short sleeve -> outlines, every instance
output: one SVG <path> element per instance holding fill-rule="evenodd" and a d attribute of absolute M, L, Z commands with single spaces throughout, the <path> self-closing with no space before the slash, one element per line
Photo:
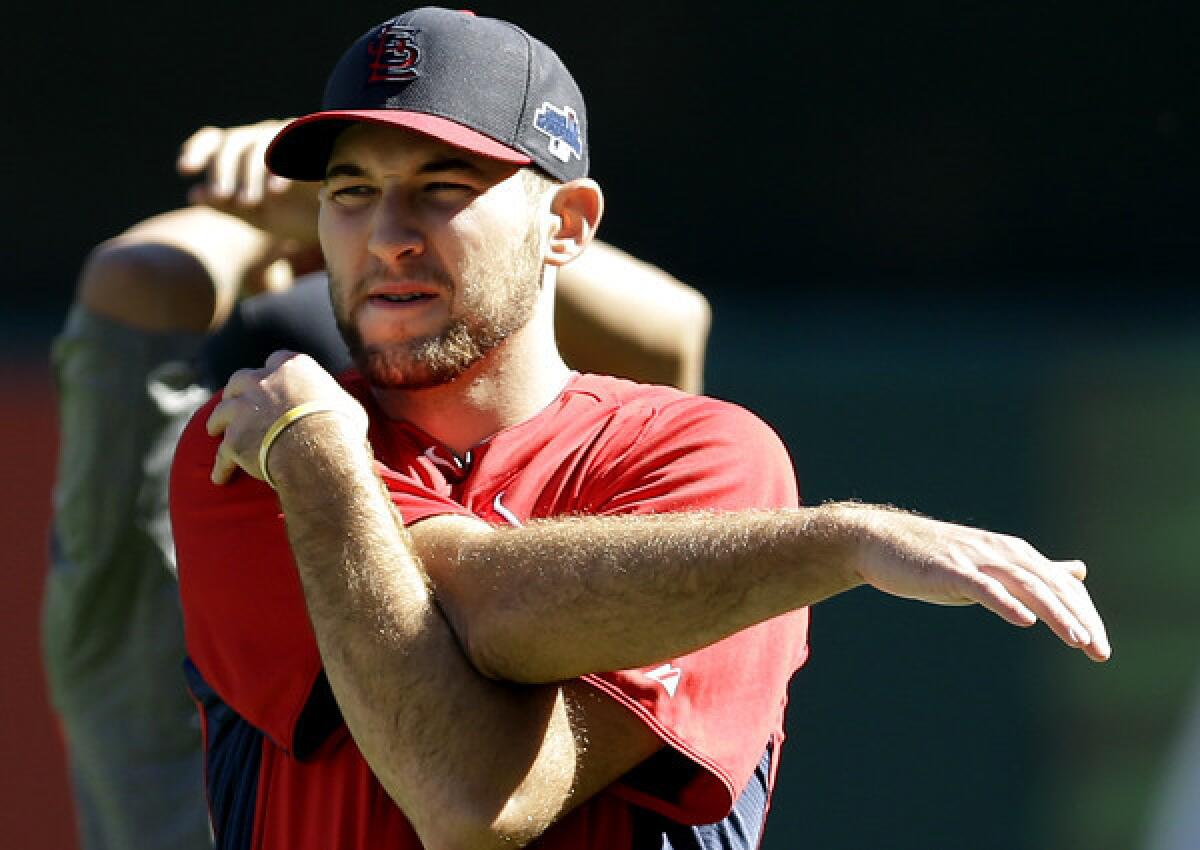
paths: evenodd
<path fill-rule="evenodd" d="M 322 668 L 277 498 L 268 485 L 241 473 L 221 487 L 208 480 L 219 441 L 206 433 L 205 422 L 218 400 L 214 398 L 193 417 L 181 436 L 171 473 L 170 510 L 176 544 L 186 646 L 191 660 L 206 681 L 231 708 L 288 752 L 292 750 L 297 724 Z"/>
<path fill-rule="evenodd" d="M 770 741 L 781 741 L 789 678 L 807 659 L 808 612 L 806 608 L 768 621 L 685 656 L 641 669 L 589 675 L 583 679 L 628 708 L 693 767 L 665 783 L 620 785 L 615 792 L 638 804 L 685 824 L 709 823 L 725 817 L 753 773 Z M 686 399 L 656 410 L 648 417 L 622 457 L 610 457 L 601 465 L 621 473 L 601 477 L 601 492 L 591 494 L 602 514 L 653 513 L 700 509 L 718 512 L 755 508 L 789 508 L 799 504 L 792 463 L 781 441 L 768 426 L 742 408 L 710 399 Z"/>
<path fill-rule="evenodd" d="M 634 435 L 614 442 L 599 458 L 595 485 L 588 493 L 596 514 L 654 513 L 703 509 L 718 511 L 797 506 L 799 497 L 791 458 L 779 437 L 763 421 L 741 407 L 711 398 L 686 397 L 648 413 Z"/>

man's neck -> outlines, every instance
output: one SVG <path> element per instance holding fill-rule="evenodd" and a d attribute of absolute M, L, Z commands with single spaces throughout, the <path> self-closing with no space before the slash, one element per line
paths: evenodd
<path fill-rule="evenodd" d="M 553 401 L 564 388 L 570 373 L 554 343 L 553 336 L 538 331 L 531 323 L 491 351 L 461 376 L 448 384 L 419 390 L 374 390 L 377 402 L 388 417 L 411 422 L 460 455 L 499 431 L 533 417 Z"/>

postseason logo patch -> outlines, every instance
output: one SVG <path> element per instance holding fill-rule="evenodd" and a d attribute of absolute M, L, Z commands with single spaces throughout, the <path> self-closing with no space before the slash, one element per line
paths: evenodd
<path fill-rule="evenodd" d="M 542 106 L 536 111 L 533 124 L 536 129 L 550 138 L 549 152 L 564 163 L 568 163 L 572 155 L 581 160 L 583 149 L 583 143 L 578 118 L 573 109 L 568 106 L 561 109 L 544 101 Z"/>
<path fill-rule="evenodd" d="M 377 35 L 368 43 L 368 83 L 393 82 L 401 82 L 413 80 L 418 76 L 417 67 L 420 60 L 420 52 L 416 40 L 418 30 L 391 21 L 381 26 Z"/>

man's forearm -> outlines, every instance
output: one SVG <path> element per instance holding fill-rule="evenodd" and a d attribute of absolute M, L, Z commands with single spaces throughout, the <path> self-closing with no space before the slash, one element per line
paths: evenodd
<path fill-rule="evenodd" d="M 475 664 L 488 675 L 517 682 L 551 682 L 591 673 L 644 666 L 684 655 L 748 627 L 847 590 L 860 581 L 849 572 L 855 530 L 832 508 L 718 513 L 697 512 L 643 516 L 563 518 L 530 523 L 521 528 L 468 533 L 460 520 L 434 520 L 418 524 L 413 532 L 440 599 Z"/>
<path fill-rule="evenodd" d="M 1014 625 L 1029 626 L 1041 618 L 1068 645 L 1082 649 L 1095 660 L 1106 660 L 1110 651 L 1102 623 L 1081 582 L 1086 569 L 1078 561 L 1052 562 L 1019 538 L 933 520 L 885 507 L 843 503 L 791 510 L 669 514 L 641 517 L 587 517 L 541 521 L 517 529 L 479 530 L 460 520 L 429 520 L 414 527 L 414 540 L 449 616 L 477 666 L 489 676 L 523 682 L 555 681 L 587 673 L 644 666 L 685 654 L 769 618 L 809 605 L 865 583 L 892 595 L 945 605 L 981 604 Z"/>
<path fill-rule="evenodd" d="M 555 686 L 518 687 L 487 680 L 470 665 L 435 603 L 373 470 L 366 448 L 330 451 L 338 436 L 316 417 L 294 425 L 284 439 L 293 462 L 281 465 L 277 477 L 290 540 L 326 672 L 346 723 L 376 776 L 413 823 L 425 845 L 432 848 L 520 846 L 534 838 L 560 815 L 574 782 L 574 740 L 563 695 Z"/>

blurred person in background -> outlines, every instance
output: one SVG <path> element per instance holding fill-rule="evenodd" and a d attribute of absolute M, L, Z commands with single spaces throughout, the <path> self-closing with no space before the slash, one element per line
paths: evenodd
<path fill-rule="evenodd" d="M 262 153 L 283 122 L 270 121 L 236 128 L 203 127 L 184 143 L 178 165 L 181 175 L 202 177 L 188 196 L 192 205 L 144 220 L 93 250 L 81 272 L 74 301 L 53 350 L 61 432 L 49 569 L 43 612 L 43 655 L 52 702 L 62 722 L 82 844 L 85 850 L 144 848 L 210 848 L 198 715 L 182 680 L 183 639 L 166 502 L 167 476 L 179 432 L 194 410 L 238 368 L 259 365 L 279 347 L 308 353 L 335 375 L 351 363 L 334 322 L 316 240 L 316 186 L 267 175 Z M 710 315 L 704 296 L 660 270 L 605 244 L 596 244 L 560 275 L 556 331 L 565 359 L 575 368 L 700 391 Z"/>
<path fill-rule="evenodd" d="M 1152 820 L 1146 850 L 1195 850 L 1200 847 L 1200 689 L 1197 689 L 1185 710 L 1177 737 L 1173 741 L 1170 756 Z"/>

